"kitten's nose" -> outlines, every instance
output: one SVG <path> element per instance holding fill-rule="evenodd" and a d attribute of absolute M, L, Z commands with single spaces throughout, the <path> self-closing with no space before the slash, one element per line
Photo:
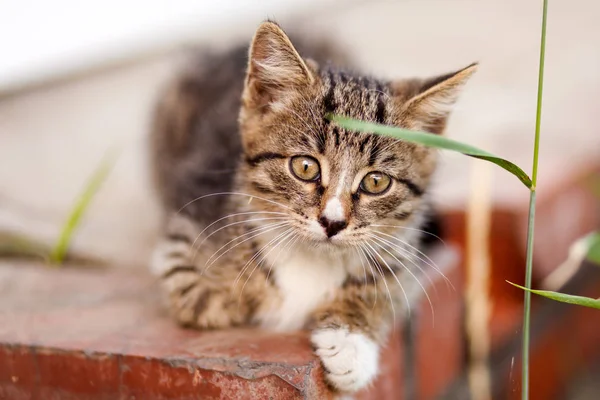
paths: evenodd
<path fill-rule="evenodd" d="M 330 238 L 338 233 L 342 230 L 347 226 L 347 222 L 344 220 L 331 220 L 324 216 L 319 219 L 320 224 L 324 227 L 327 235 Z"/>

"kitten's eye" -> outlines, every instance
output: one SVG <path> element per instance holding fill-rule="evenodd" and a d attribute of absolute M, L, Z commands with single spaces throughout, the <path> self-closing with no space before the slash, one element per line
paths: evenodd
<path fill-rule="evenodd" d="M 380 172 L 371 172 L 366 175 L 362 180 L 360 184 L 360 189 L 370 194 L 381 194 L 387 190 L 390 186 L 391 180 L 389 176 Z"/>
<path fill-rule="evenodd" d="M 293 174 L 299 179 L 305 181 L 314 181 L 320 177 L 320 167 L 318 161 L 311 157 L 305 156 L 296 156 L 290 159 L 290 168 Z"/>

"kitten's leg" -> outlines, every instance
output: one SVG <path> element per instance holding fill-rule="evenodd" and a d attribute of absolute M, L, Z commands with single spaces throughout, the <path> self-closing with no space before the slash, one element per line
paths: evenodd
<path fill-rule="evenodd" d="M 227 269 L 226 266 L 215 266 L 213 274 L 201 273 L 205 254 L 198 253 L 193 247 L 199 232 L 193 223 L 184 217 L 179 216 L 171 219 L 166 234 L 155 250 L 151 266 L 152 272 L 160 277 L 162 284 L 167 296 L 171 313 L 180 324 L 202 329 L 219 328 L 224 328 L 245 323 L 250 317 L 252 310 L 249 304 L 232 291 L 231 276 L 236 276 L 235 272 Z"/>
<path fill-rule="evenodd" d="M 311 342 L 324 367 L 327 381 L 335 388 L 343 392 L 353 392 L 361 389 L 370 384 L 378 373 L 379 365 L 380 348 L 387 338 L 392 322 L 392 310 L 388 299 L 381 293 L 377 293 L 377 289 L 374 285 L 364 286 L 358 285 L 349 285 L 342 289 L 335 299 L 316 310 L 311 321 Z"/>

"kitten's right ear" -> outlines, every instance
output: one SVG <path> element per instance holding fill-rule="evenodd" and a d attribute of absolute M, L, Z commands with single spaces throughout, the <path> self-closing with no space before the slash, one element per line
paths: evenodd
<path fill-rule="evenodd" d="M 243 98 L 244 106 L 264 111 L 272 104 L 281 100 L 290 90 L 300 90 L 304 87 L 311 85 L 314 81 L 313 75 L 304 61 L 298 53 L 285 33 L 275 22 L 263 22 L 257 30 L 250 48 L 248 65 Z"/>
<path fill-rule="evenodd" d="M 454 104 L 463 87 L 472 75 L 476 72 L 478 64 L 474 63 L 458 71 L 425 80 L 415 79 L 397 83 L 395 89 L 401 96 L 402 106 L 400 112 L 400 118 L 403 125 L 410 129 L 421 130 L 438 134 L 442 133 Z"/>

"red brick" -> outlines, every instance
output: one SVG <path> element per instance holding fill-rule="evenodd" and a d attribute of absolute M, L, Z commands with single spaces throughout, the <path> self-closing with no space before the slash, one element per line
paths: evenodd
<path fill-rule="evenodd" d="M 312 352 L 306 332 L 283 334 L 247 329 L 200 332 L 178 328 L 164 313 L 156 300 L 156 286 L 150 277 L 140 272 L 57 270 L 43 267 L 0 265 L 0 284 L 9 288 L 0 304 L 0 391 L 2 397 L 21 399 L 34 398 L 95 400 L 121 398 L 155 399 L 186 398 L 309 398 L 328 399 L 332 394 L 323 381 L 322 367 Z M 381 375 L 372 388 L 360 394 L 361 399 L 393 398 L 403 387 L 400 365 L 401 359 L 401 340 L 398 334 L 390 338 L 390 344 L 383 354 Z"/>
<path fill-rule="evenodd" d="M 38 374 L 38 388 L 39 398 L 45 399 L 84 400 L 108 400 L 118 398 L 119 388 L 119 371 L 118 358 L 112 355 L 102 354 L 87 354 L 71 351 L 65 352 L 54 349 L 36 349 L 35 356 Z"/>
<path fill-rule="evenodd" d="M 415 330 L 416 381 L 417 398 L 425 400 L 438 398 L 461 373 L 463 366 L 464 353 L 463 340 L 462 271 L 458 267 L 461 260 L 460 253 L 457 249 L 449 247 L 445 249 L 444 255 L 451 257 L 451 261 L 442 262 L 434 257 L 436 264 L 446 267 L 447 282 L 440 274 L 431 273 L 433 285 L 427 288 L 431 299 L 431 306 L 425 298 L 419 306 L 420 310 L 417 317 L 413 323 Z"/>
<path fill-rule="evenodd" d="M 35 387 L 37 378 L 35 360 L 31 348 L 18 346 L 0 346 L 0 399 L 12 399 L 16 400 L 29 399 L 34 395 L 33 388 Z"/>
<path fill-rule="evenodd" d="M 210 370 L 194 367 L 193 363 L 183 363 L 177 360 L 151 360 L 128 357 L 123 364 L 121 398 L 126 399 L 134 398 L 147 399 L 225 399 L 234 398 L 243 400 L 248 399 L 302 399 L 304 390 L 299 390 L 288 382 L 278 376 L 276 371 L 270 371 L 269 368 L 262 367 L 263 371 L 252 378 L 246 376 L 242 379 L 234 373 L 223 373 L 217 370 Z M 316 393 L 321 394 L 317 388 Z"/>

